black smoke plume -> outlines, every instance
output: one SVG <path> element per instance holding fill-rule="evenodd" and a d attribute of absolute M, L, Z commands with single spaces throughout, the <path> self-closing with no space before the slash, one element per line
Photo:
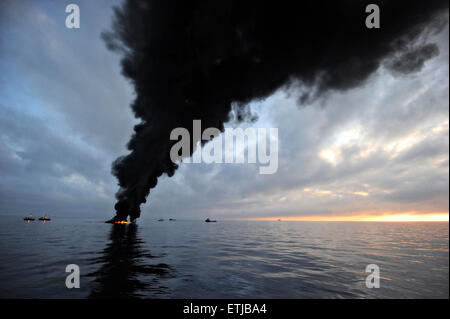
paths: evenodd
<path fill-rule="evenodd" d="M 136 97 L 131 107 L 136 117 L 141 120 L 128 144 L 129 154 L 115 160 L 112 171 L 118 180 L 120 188 L 116 195 L 117 218 L 139 218 L 140 207 L 162 174 L 173 175 L 177 167 L 169 157 L 171 147 L 176 142 L 169 139 L 171 129 L 184 126 L 192 134 L 192 121 L 200 118 L 203 127 L 215 127 L 221 129 L 229 117 L 232 103 L 237 106 L 237 120 L 244 120 L 249 113 L 246 104 L 254 99 L 262 99 L 282 87 L 301 88 L 300 103 L 309 103 L 328 91 L 349 89 L 360 85 L 383 64 L 401 74 L 419 70 L 427 59 L 439 54 L 435 44 L 419 44 L 425 37 L 438 31 L 448 23 L 448 0 L 418 1 L 413 0 L 367 1 L 350 0 L 330 1 L 279 1 L 219 0 L 147 1 L 129 0 L 116 8 L 112 31 L 102 34 L 109 48 L 122 54 L 122 72 L 134 85 Z M 364 11 L 369 3 L 377 3 L 380 9 L 380 28 L 368 29 L 364 23 L 368 14 Z"/>

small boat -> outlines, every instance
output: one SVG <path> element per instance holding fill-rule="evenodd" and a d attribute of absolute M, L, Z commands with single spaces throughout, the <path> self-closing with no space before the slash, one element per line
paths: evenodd
<path fill-rule="evenodd" d="M 39 217 L 39 220 L 42 221 L 49 221 L 52 219 L 48 216 L 46 215 L 42 217 Z"/>
<path fill-rule="evenodd" d="M 23 219 L 26 221 L 33 221 L 36 219 L 31 215 L 33 214 L 29 214 L 28 216 Z"/>
<path fill-rule="evenodd" d="M 160 221 L 161 221 L 161 222 L 165 220 L 162 218 L 157 220 Z"/>
<path fill-rule="evenodd" d="M 169 221 L 175 221 L 177 220 L 173 218 L 169 218 Z"/>
<path fill-rule="evenodd" d="M 280 219 L 276 220 L 280 222 L 282 220 Z"/>
<path fill-rule="evenodd" d="M 208 218 L 204 221 L 207 222 L 218 222 L 215 220 L 211 220 Z"/>

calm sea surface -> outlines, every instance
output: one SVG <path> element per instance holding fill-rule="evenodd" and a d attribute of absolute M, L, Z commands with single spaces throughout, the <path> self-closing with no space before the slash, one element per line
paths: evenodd
<path fill-rule="evenodd" d="M 170 221 L 142 220 L 137 226 L 104 224 L 100 220 L 55 218 L 50 222 L 24 222 L 21 217 L 3 216 L 0 223 L 0 298 L 88 298 L 111 297 L 186 298 L 449 298 L 449 223 L 370 223 L 348 222 L 268 222 L 220 221 L 214 224 L 200 221 Z M 65 269 L 67 264 L 76 264 L 81 268 L 81 289 L 67 289 L 65 285 L 66 274 Z M 381 278 L 379 289 L 367 289 L 365 283 L 367 264 L 379 265 Z"/>

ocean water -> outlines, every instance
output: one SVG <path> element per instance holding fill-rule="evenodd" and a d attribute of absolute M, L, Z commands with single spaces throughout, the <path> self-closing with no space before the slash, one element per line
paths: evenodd
<path fill-rule="evenodd" d="M 115 297 L 166 298 L 449 298 L 449 223 L 402 223 L 221 221 L 214 223 L 180 220 L 159 222 L 148 217 L 135 226 L 105 224 L 101 220 L 55 218 L 50 222 L 24 222 L 21 217 L 3 216 L 0 223 L 0 298 L 100 298 Z M 78 264 L 81 278 L 80 288 L 68 289 L 65 284 L 67 264 Z M 380 270 L 380 288 L 367 289 L 365 268 L 369 264 L 376 264 Z"/>

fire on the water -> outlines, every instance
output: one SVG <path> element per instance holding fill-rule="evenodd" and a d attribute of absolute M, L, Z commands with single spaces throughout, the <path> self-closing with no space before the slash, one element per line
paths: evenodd
<path fill-rule="evenodd" d="M 132 222 L 131 221 L 123 220 L 119 220 L 121 221 L 116 221 L 113 223 L 118 224 L 132 224 Z"/>

